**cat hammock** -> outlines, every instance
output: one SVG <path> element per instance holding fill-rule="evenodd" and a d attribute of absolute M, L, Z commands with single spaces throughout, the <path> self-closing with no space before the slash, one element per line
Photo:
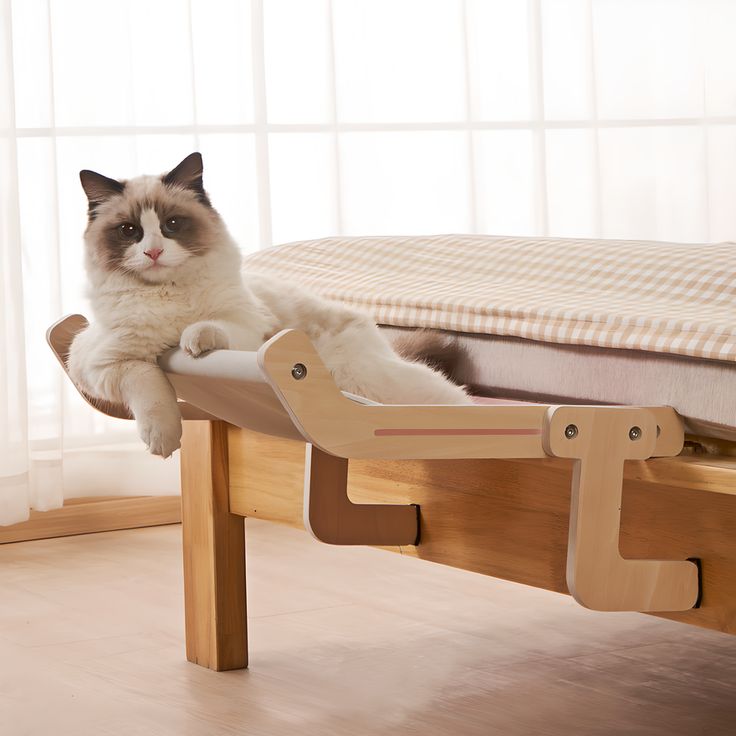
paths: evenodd
<path fill-rule="evenodd" d="M 418 506 L 403 504 L 356 504 L 348 498 L 348 464 L 351 459 L 379 459 L 388 460 L 478 458 L 568 458 L 574 461 L 566 573 L 568 589 L 577 601 L 588 608 L 609 611 L 685 611 L 697 605 L 699 594 L 699 566 L 692 560 L 623 559 L 619 551 L 623 473 L 625 460 L 677 456 L 684 444 L 683 423 L 675 411 L 667 407 L 525 404 L 450 406 L 380 405 L 340 391 L 305 333 L 286 329 L 264 344 L 258 352 L 219 350 L 195 359 L 176 348 L 158 360 L 179 396 L 183 419 L 222 420 L 234 426 L 277 437 L 306 441 L 303 524 L 317 539 L 332 545 L 421 545 Z M 73 336 L 88 324 L 82 315 L 71 315 L 54 324 L 48 331 L 48 341 L 64 369 Z M 95 408 L 114 417 L 131 418 L 125 407 L 84 397 Z"/>

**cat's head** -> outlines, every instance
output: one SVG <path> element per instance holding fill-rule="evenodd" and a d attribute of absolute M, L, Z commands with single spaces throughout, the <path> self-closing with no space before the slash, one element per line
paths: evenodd
<path fill-rule="evenodd" d="M 180 271 L 195 265 L 197 260 L 228 237 L 221 219 L 213 208 L 203 187 L 203 163 L 200 153 L 192 153 L 168 173 L 158 176 L 142 176 L 127 180 L 115 180 L 89 170 L 80 171 L 80 179 L 89 203 L 87 228 L 85 232 L 88 262 L 96 272 L 124 274 L 143 282 L 159 283 L 175 278 Z"/>

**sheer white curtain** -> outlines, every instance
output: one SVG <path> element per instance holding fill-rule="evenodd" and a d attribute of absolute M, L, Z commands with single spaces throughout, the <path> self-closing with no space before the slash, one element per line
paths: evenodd
<path fill-rule="evenodd" d="M 731 50 L 736 30 L 736 3 L 726 0 L 197 0 L 0 0 L 0 248 L 0 524 L 24 519 L 29 507 L 52 508 L 70 496 L 177 492 L 177 462 L 146 457 L 130 424 L 105 419 L 82 403 L 62 378 L 43 339 L 45 328 L 63 313 L 89 311 L 84 298 L 81 241 L 86 209 L 76 171 L 88 167 L 116 177 L 166 170 L 194 148 L 204 153 L 207 187 L 245 252 L 283 241 L 336 234 L 460 232 L 663 239 L 692 241 L 733 239 L 736 227 L 736 71 Z"/>

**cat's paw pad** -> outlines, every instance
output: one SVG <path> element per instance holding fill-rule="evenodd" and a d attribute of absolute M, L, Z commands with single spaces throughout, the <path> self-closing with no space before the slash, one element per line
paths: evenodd
<path fill-rule="evenodd" d="M 228 337 L 224 330 L 216 325 L 211 323 L 202 322 L 190 325 L 183 331 L 180 342 L 180 347 L 193 357 L 197 357 L 206 352 L 216 349 L 227 349 L 229 345 Z"/>
<path fill-rule="evenodd" d="M 158 407 L 137 418 L 137 424 L 139 435 L 151 454 L 167 458 L 176 450 L 180 448 L 180 443 L 182 432 L 181 416 L 178 407 Z"/>

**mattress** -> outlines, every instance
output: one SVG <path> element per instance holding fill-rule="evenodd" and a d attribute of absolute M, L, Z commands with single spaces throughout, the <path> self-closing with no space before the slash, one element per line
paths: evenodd
<path fill-rule="evenodd" d="M 500 238 L 476 234 L 416 237 L 328 238 L 273 247 L 248 257 L 244 267 L 250 272 L 263 272 L 301 284 L 322 296 L 369 311 L 378 323 L 396 328 L 432 327 L 457 333 L 469 356 L 466 380 L 490 394 L 546 401 L 672 405 L 687 419 L 690 431 L 736 440 L 736 244 L 681 244 L 660 242 L 534 238 Z"/>
<path fill-rule="evenodd" d="M 458 334 L 457 339 L 465 354 L 459 366 L 458 378 L 480 395 L 546 403 L 577 403 L 673 406 L 685 419 L 687 433 L 736 441 L 736 364 L 718 361 L 701 360 L 640 351 L 606 349 L 554 344 L 506 337 Z M 391 336 L 412 331 L 406 328 L 387 327 L 387 331 Z"/>

